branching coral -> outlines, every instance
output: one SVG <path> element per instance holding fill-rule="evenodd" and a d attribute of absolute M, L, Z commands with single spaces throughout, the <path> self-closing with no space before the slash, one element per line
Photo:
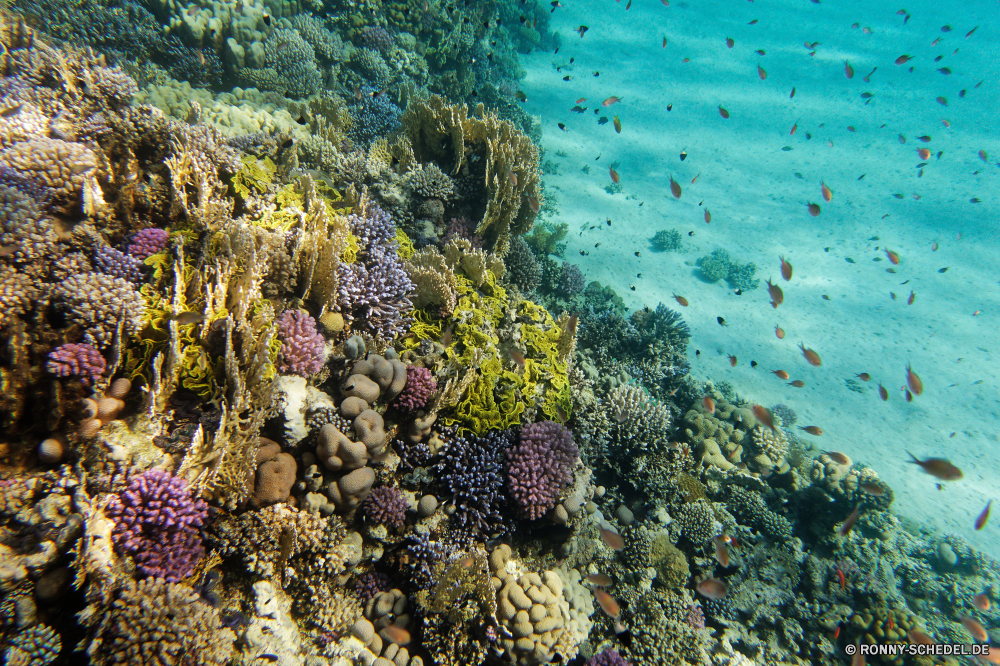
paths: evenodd
<path fill-rule="evenodd" d="M 98 273 L 86 273 L 72 276 L 56 286 L 52 291 L 57 308 L 63 311 L 70 322 L 81 325 L 85 330 L 85 340 L 100 349 L 106 348 L 111 342 L 120 319 L 124 321 L 125 331 L 135 333 L 141 326 L 146 307 L 144 300 L 131 284 L 125 280 Z"/>
<path fill-rule="evenodd" d="M 451 495 L 456 510 L 453 519 L 456 526 L 473 530 L 482 537 L 508 531 L 500 511 L 505 502 L 504 491 L 504 457 L 515 436 L 512 431 L 492 431 L 481 436 L 469 434 L 463 436 L 453 433 L 443 435 L 446 445 L 441 458 L 434 468 L 435 475 Z"/>
<path fill-rule="evenodd" d="M 383 486 L 372 490 L 368 497 L 362 502 L 361 509 L 368 520 L 372 523 L 391 526 L 398 529 L 404 527 L 405 515 L 408 505 L 400 492 L 399 488 L 394 486 Z"/>
<path fill-rule="evenodd" d="M 277 321 L 278 336 L 281 341 L 281 356 L 278 367 L 283 372 L 288 372 L 307 377 L 319 371 L 323 367 L 325 339 L 317 332 L 315 319 L 307 313 L 296 310 L 286 310 Z"/>
<path fill-rule="evenodd" d="M 572 481 L 572 469 L 578 459 L 579 453 L 571 432 L 562 425 L 549 420 L 539 423 L 526 425 L 521 430 L 519 442 L 509 451 L 508 486 L 512 498 L 517 504 L 523 517 L 533 520 L 539 518 L 556 504 L 561 490 Z"/>
<path fill-rule="evenodd" d="M 106 361 L 97 349 L 88 344 L 80 344 L 68 343 L 61 346 L 49 353 L 47 368 L 49 372 L 60 377 L 78 376 L 85 384 L 94 385 L 100 380 L 106 369 Z"/>
<path fill-rule="evenodd" d="M 407 377 L 405 387 L 393 403 L 396 408 L 411 413 L 423 408 L 437 390 L 437 382 L 430 370 L 421 366 L 409 365 L 407 369 Z"/>

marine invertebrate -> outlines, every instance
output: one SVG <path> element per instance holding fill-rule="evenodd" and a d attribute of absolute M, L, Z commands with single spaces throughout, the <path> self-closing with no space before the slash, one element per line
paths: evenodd
<path fill-rule="evenodd" d="M 361 40 L 364 46 L 368 48 L 384 52 L 389 50 L 393 45 L 393 37 L 385 28 L 375 25 L 366 25 L 361 32 Z"/>
<path fill-rule="evenodd" d="M 127 248 L 127 252 L 138 259 L 143 260 L 154 254 L 158 253 L 166 249 L 169 239 L 169 235 L 167 231 L 163 229 L 153 227 L 144 229 L 134 234 Z"/>
<path fill-rule="evenodd" d="M 205 602 L 188 586 L 155 578 L 136 582 L 128 579 L 117 592 L 115 599 L 107 611 L 106 621 L 101 628 L 101 640 L 91 642 L 88 652 L 95 666 L 128 666 L 136 664 L 147 664 L 151 666 L 174 666 L 178 655 L 197 655 L 197 663 L 207 666 L 225 666 L 232 655 L 235 633 L 223 626 L 217 610 Z"/>
<path fill-rule="evenodd" d="M 451 178 L 446 174 L 434 163 L 419 165 L 404 176 L 404 183 L 422 197 L 446 200 L 453 198 L 455 194 L 454 183 Z"/>
<path fill-rule="evenodd" d="M 586 285 L 586 279 L 578 265 L 563 261 L 556 290 L 561 295 L 568 298 L 578 293 L 582 292 Z"/>
<path fill-rule="evenodd" d="M 424 407 L 437 389 L 437 382 L 430 370 L 421 366 L 409 365 L 406 370 L 407 378 L 405 387 L 393 403 L 396 408 L 406 412 L 414 412 Z"/>
<path fill-rule="evenodd" d="M 21 631 L 12 638 L 5 653 L 5 665 L 10 666 L 47 666 L 57 658 L 62 648 L 62 641 L 60 635 L 50 626 L 43 624 L 36 624 Z"/>
<path fill-rule="evenodd" d="M 510 249 L 504 258 L 504 262 L 507 268 L 506 279 L 526 294 L 530 294 L 541 284 L 542 268 L 532 252 L 521 236 L 511 238 Z"/>
<path fill-rule="evenodd" d="M 585 666 L 631 666 L 631 664 L 622 657 L 617 651 L 612 648 L 606 648 L 601 652 L 596 654 L 585 662 Z"/>
<path fill-rule="evenodd" d="M 0 182 L 0 245 L 10 248 L 9 260 L 21 265 L 26 272 L 38 273 L 41 269 L 41 265 L 31 266 L 32 263 L 57 254 L 57 237 L 50 221 L 46 218 L 38 201 L 16 187 Z"/>
<path fill-rule="evenodd" d="M 346 55 L 344 43 L 338 33 L 327 28 L 324 20 L 305 13 L 295 15 L 291 20 L 292 26 L 297 30 L 304 40 L 314 48 L 316 56 L 326 62 L 336 62 L 344 60 Z"/>
<path fill-rule="evenodd" d="M 676 251 L 682 249 L 682 237 L 679 231 L 675 229 L 669 230 L 660 230 L 649 240 L 654 250 L 659 252 Z"/>
<path fill-rule="evenodd" d="M 366 518 L 373 523 L 392 526 L 398 529 L 403 527 L 405 520 L 405 515 L 408 505 L 397 486 L 383 486 L 374 489 L 362 503 L 361 508 Z"/>
<path fill-rule="evenodd" d="M 323 368 L 325 339 L 317 332 L 315 319 L 307 313 L 297 310 L 286 310 L 277 321 L 278 336 L 281 340 L 281 353 L 278 367 L 280 371 L 292 373 L 307 377 Z"/>
<path fill-rule="evenodd" d="M 99 273 L 86 273 L 71 276 L 54 287 L 52 293 L 56 307 L 64 312 L 68 321 L 85 328 L 84 340 L 100 349 L 107 347 L 112 341 L 119 319 L 124 319 L 125 330 L 133 334 L 141 328 L 146 307 L 144 299 L 128 281 Z"/>
<path fill-rule="evenodd" d="M 388 576 L 384 573 L 372 571 L 368 571 L 358 576 L 353 585 L 355 596 L 364 604 L 378 593 L 388 591 L 393 587 Z"/>
<path fill-rule="evenodd" d="M 318 91 L 322 84 L 322 75 L 316 65 L 314 49 L 296 30 L 274 29 L 264 43 L 264 55 L 265 67 L 272 69 L 283 87 L 282 92 L 296 98 L 306 97 Z"/>
<path fill-rule="evenodd" d="M 107 516 L 115 522 L 113 538 L 116 545 L 135 559 L 138 568 L 146 575 L 171 581 L 177 581 L 189 576 L 204 553 L 200 530 L 207 518 L 207 506 L 204 501 L 195 497 L 187 482 L 160 469 L 152 469 L 131 477 L 125 491 L 111 497 L 106 510 Z"/>
<path fill-rule="evenodd" d="M 633 385 L 618 385 L 609 395 L 606 402 L 606 412 L 610 426 L 608 433 L 609 443 L 616 453 L 622 455 L 632 455 L 638 452 L 662 452 L 667 445 L 672 422 L 672 418 L 669 408 L 663 403 L 651 397 L 640 387 Z"/>
<path fill-rule="evenodd" d="M 84 383 L 92 386 L 100 380 L 106 369 L 106 361 L 99 351 L 91 345 L 83 343 L 69 343 L 59 346 L 48 354 L 47 370 L 54 375 L 61 377 L 75 376 L 80 378 Z"/>
<path fill-rule="evenodd" d="M 428 246 L 413 254 L 406 262 L 406 268 L 415 286 L 415 293 L 412 298 L 414 307 L 424 309 L 433 308 L 441 316 L 450 316 L 457 302 L 457 293 L 458 285 L 454 270 L 448 266 L 444 257 L 435 246 Z"/>
<path fill-rule="evenodd" d="M 399 128 L 402 112 L 399 107 L 392 103 L 387 95 L 377 95 L 380 90 L 376 88 L 362 85 L 361 90 L 362 95 L 361 99 L 352 99 L 347 108 L 353 121 L 347 130 L 348 137 L 356 144 L 367 148 L 375 141 L 388 135 Z"/>
<path fill-rule="evenodd" d="M 507 531 L 501 511 L 505 498 L 503 491 L 504 481 L 504 458 L 514 438 L 514 432 L 509 431 L 491 431 L 481 436 L 470 434 L 460 436 L 453 432 L 444 434 L 446 445 L 439 460 L 434 467 L 434 473 L 450 494 L 457 510 L 452 517 L 453 524 L 461 528 L 471 528 L 483 536 Z"/>
<path fill-rule="evenodd" d="M 95 153 L 82 144 L 69 142 L 53 138 L 39 137 L 14 144 L 0 153 L 0 168 L 9 169 L 19 177 L 25 178 L 41 190 L 50 205 L 61 207 L 67 210 L 82 209 L 84 184 L 97 171 L 98 159 Z"/>
<path fill-rule="evenodd" d="M 121 278 L 139 286 L 143 283 L 142 263 L 135 257 L 103 244 L 99 244 L 95 248 L 93 254 L 93 267 L 99 272 L 117 278 Z"/>
<path fill-rule="evenodd" d="M 521 430 L 519 440 L 509 451 L 508 488 L 511 496 L 518 506 L 522 516 L 532 520 L 539 518 L 555 505 L 559 498 L 560 491 L 572 481 L 572 469 L 578 459 L 579 451 L 570 431 L 564 425 L 551 421 L 525 425 Z"/>
<path fill-rule="evenodd" d="M 10 268 L 0 266 L 0 326 L 4 325 L 14 317 L 20 317 L 28 311 L 37 295 L 38 290 L 33 279 L 29 276 Z"/>
<path fill-rule="evenodd" d="M 755 289 L 759 286 L 760 279 L 753 279 L 757 268 L 752 262 L 742 263 L 731 258 L 728 252 L 720 248 L 715 250 L 709 255 L 699 258 L 696 262 L 700 269 L 703 277 L 712 283 L 724 278 L 732 288 L 747 291 Z"/>
<path fill-rule="evenodd" d="M 784 541 L 792 538 L 792 525 L 787 519 L 771 510 L 767 505 L 760 493 L 734 485 L 728 487 L 729 499 L 727 506 L 738 520 L 756 528 L 773 540 Z"/>
<path fill-rule="evenodd" d="M 782 403 L 778 403 L 771 408 L 772 414 L 780 418 L 782 427 L 790 427 L 796 423 L 797 419 L 797 414 L 792 408 Z"/>

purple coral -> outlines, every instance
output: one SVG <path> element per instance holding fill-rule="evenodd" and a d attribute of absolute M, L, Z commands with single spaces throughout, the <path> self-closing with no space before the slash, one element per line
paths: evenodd
<path fill-rule="evenodd" d="M 365 204 L 358 215 L 348 216 L 352 232 L 357 237 L 361 248 L 354 263 L 341 263 L 338 269 L 339 284 L 336 308 L 352 326 L 356 332 L 367 331 L 377 338 L 390 339 L 404 332 L 413 319 L 408 316 L 413 307 L 406 295 L 415 288 L 397 251 L 395 225 L 390 216 L 370 202 Z"/>
<path fill-rule="evenodd" d="M 611 648 L 607 648 L 600 653 L 595 655 L 585 662 L 585 666 L 631 666 L 630 662 L 626 661 L 617 651 Z"/>
<path fill-rule="evenodd" d="M 106 369 L 106 361 L 99 351 L 94 347 L 88 344 L 67 343 L 58 347 L 47 355 L 49 359 L 47 366 L 49 372 L 59 377 L 79 377 L 83 383 L 91 386 L 97 383 L 103 375 Z"/>
<path fill-rule="evenodd" d="M 586 280 L 579 266 L 568 262 L 563 262 L 562 269 L 557 288 L 558 292 L 565 297 L 569 297 L 582 291 L 586 285 Z"/>
<path fill-rule="evenodd" d="M 407 379 L 403 390 L 395 400 L 394 405 L 402 411 L 412 413 L 424 407 L 437 389 L 437 382 L 430 370 L 424 367 L 409 364 L 407 368 Z"/>
<path fill-rule="evenodd" d="M 150 256 L 164 250 L 167 246 L 169 238 L 168 232 L 163 229 L 157 228 L 147 228 L 136 233 L 133 237 L 127 249 L 128 254 L 133 256 L 140 260 L 144 260 Z"/>
<path fill-rule="evenodd" d="M 282 340 L 281 357 L 278 367 L 281 372 L 288 372 L 307 377 L 319 371 L 323 367 L 325 341 L 322 335 L 317 332 L 315 319 L 307 313 L 297 310 L 286 310 L 277 322 L 279 336 Z"/>
<path fill-rule="evenodd" d="M 379 572 L 369 571 L 360 575 L 356 580 L 354 586 L 355 594 L 363 604 L 380 592 L 389 591 L 393 586 L 389 578 L 386 574 Z"/>
<path fill-rule="evenodd" d="M 131 477 L 125 490 L 117 495 L 112 495 L 105 514 L 115 522 L 113 540 L 119 549 L 133 556 L 139 570 L 146 575 L 175 582 L 188 577 L 204 554 L 204 548 L 200 531 L 207 518 L 207 504 L 195 496 L 185 480 L 158 469 L 153 469 Z"/>
<path fill-rule="evenodd" d="M 403 527 L 408 504 L 398 488 L 394 486 L 383 486 L 373 490 L 362 504 L 362 509 L 366 518 L 373 523 L 393 526 L 398 529 Z"/>
<path fill-rule="evenodd" d="M 521 430 L 520 442 L 509 451 L 508 486 L 511 495 L 519 507 L 523 516 L 532 520 L 539 518 L 556 504 L 561 490 L 573 480 L 573 467 L 578 459 L 579 449 L 573 440 L 572 433 L 564 426 L 551 420 L 524 426 Z"/>
<path fill-rule="evenodd" d="M 393 45 L 394 40 L 391 34 L 384 28 L 380 26 L 370 26 L 363 27 L 361 35 L 362 42 L 365 47 L 384 52 L 388 51 Z"/>
<path fill-rule="evenodd" d="M 144 280 L 142 263 L 134 256 L 124 253 L 107 245 L 100 245 L 95 248 L 93 256 L 93 267 L 99 272 L 114 277 L 126 280 L 134 284 L 141 285 Z"/>
<path fill-rule="evenodd" d="M 506 451 L 510 448 L 515 431 L 490 431 L 480 437 L 470 433 L 463 436 L 447 431 L 439 434 L 447 444 L 439 461 L 434 468 L 434 474 L 452 496 L 452 500 L 456 510 L 451 520 L 456 527 L 472 529 L 484 535 L 508 532 L 501 510 L 505 500 L 503 492 L 504 474 L 503 462 Z"/>

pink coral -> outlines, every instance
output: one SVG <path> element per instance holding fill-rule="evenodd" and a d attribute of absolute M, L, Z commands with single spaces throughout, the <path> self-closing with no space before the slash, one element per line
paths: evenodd
<path fill-rule="evenodd" d="M 401 411 L 412 413 L 424 407 L 437 389 L 437 382 L 430 370 L 421 366 L 409 365 L 407 369 L 407 379 L 403 390 L 393 403 Z"/>
<path fill-rule="evenodd" d="M 315 319 L 307 313 L 296 310 L 286 310 L 278 320 L 277 324 L 279 337 L 282 341 L 281 356 L 278 367 L 281 372 L 288 372 L 307 377 L 323 368 L 325 339 L 317 332 Z"/>

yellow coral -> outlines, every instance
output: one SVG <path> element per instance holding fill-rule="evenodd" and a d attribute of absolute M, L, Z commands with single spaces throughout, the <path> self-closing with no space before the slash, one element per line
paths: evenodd
<path fill-rule="evenodd" d="M 395 235 L 395 239 L 397 243 L 397 252 L 400 258 L 404 260 L 409 260 L 415 254 L 415 249 L 412 241 L 406 233 L 400 229 L 397 229 Z"/>
<path fill-rule="evenodd" d="M 276 165 L 267 157 L 262 160 L 258 160 L 252 156 L 243 156 L 243 167 L 234 175 L 232 180 L 233 188 L 238 195 L 245 198 L 251 195 L 251 190 L 255 190 L 259 194 L 265 193 L 271 185 L 277 169 Z"/>

